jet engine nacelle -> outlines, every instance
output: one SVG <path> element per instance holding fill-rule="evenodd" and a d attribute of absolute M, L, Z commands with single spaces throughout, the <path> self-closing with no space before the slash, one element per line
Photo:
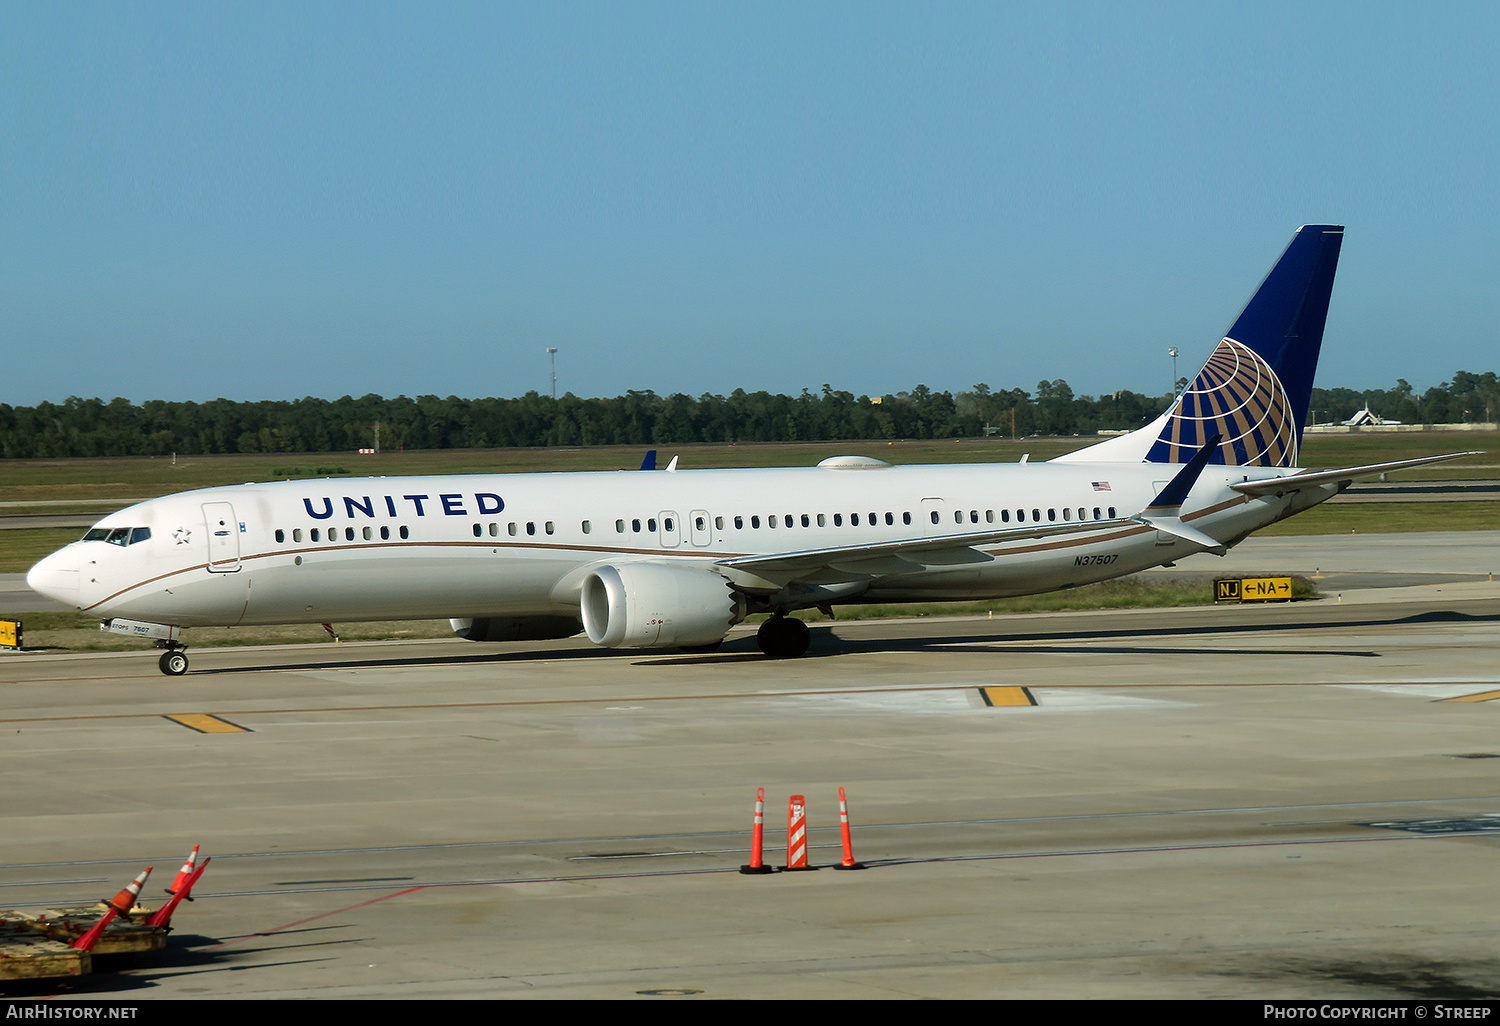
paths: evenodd
<path fill-rule="evenodd" d="M 607 647 L 645 648 L 709 646 L 723 640 L 730 627 L 744 619 L 746 608 L 743 597 L 733 591 L 726 579 L 710 569 L 667 563 L 644 562 L 602 566 L 590 572 L 583 581 L 581 607 L 584 626 L 591 642 Z"/>
<path fill-rule="evenodd" d="M 450 619 L 450 626 L 457 637 L 479 642 L 550 640 L 570 637 L 580 632 L 582 626 L 576 617 L 538 615 L 521 617 L 459 618 Z"/>

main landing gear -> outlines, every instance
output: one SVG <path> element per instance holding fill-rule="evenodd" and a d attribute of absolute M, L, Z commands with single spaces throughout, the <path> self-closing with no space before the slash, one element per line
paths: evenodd
<path fill-rule="evenodd" d="M 810 643 L 810 632 L 805 622 L 799 619 L 782 615 L 774 615 L 762 624 L 757 634 L 757 641 L 762 653 L 773 658 L 800 657 L 808 651 Z"/>
<path fill-rule="evenodd" d="M 161 655 L 158 665 L 161 672 L 167 675 L 182 675 L 186 673 L 189 664 L 183 648 L 174 644 L 169 644 L 166 651 Z"/>

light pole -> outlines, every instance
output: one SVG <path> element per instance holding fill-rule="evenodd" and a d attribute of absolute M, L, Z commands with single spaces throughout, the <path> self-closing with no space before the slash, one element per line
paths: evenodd
<path fill-rule="evenodd" d="M 1172 377 L 1171 394 L 1176 395 L 1178 388 L 1177 359 L 1179 351 L 1177 347 L 1169 347 L 1168 353 L 1172 360 Z"/>
<path fill-rule="evenodd" d="M 549 355 L 551 363 L 551 390 L 552 398 L 555 400 L 557 396 L 556 388 L 557 384 L 557 380 L 555 358 L 558 351 L 557 347 L 547 347 L 546 351 Z"/>

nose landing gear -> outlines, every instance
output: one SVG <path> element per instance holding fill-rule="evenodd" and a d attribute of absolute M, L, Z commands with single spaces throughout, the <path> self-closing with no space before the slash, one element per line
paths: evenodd
<path fill-rule="evenodd" d="M 173 644 L 161 655 L 158 663 L 160 671 L 167 675 L 182 675 L 186 673 L 189 664 L 184 649 L 180 646 Z"/>

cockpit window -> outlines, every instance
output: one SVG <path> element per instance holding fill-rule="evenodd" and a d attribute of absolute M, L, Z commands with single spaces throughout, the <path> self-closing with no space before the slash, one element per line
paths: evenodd
<path fill-rule="evenodd" d="M 89 530 L 84 536 L 83 541 L 105 541 L 122 547 L 148 540 L 151 535 L 150 529 L 145 527 L 128 528 L 130 527 L 104 528 L 95 527 Z"/>

